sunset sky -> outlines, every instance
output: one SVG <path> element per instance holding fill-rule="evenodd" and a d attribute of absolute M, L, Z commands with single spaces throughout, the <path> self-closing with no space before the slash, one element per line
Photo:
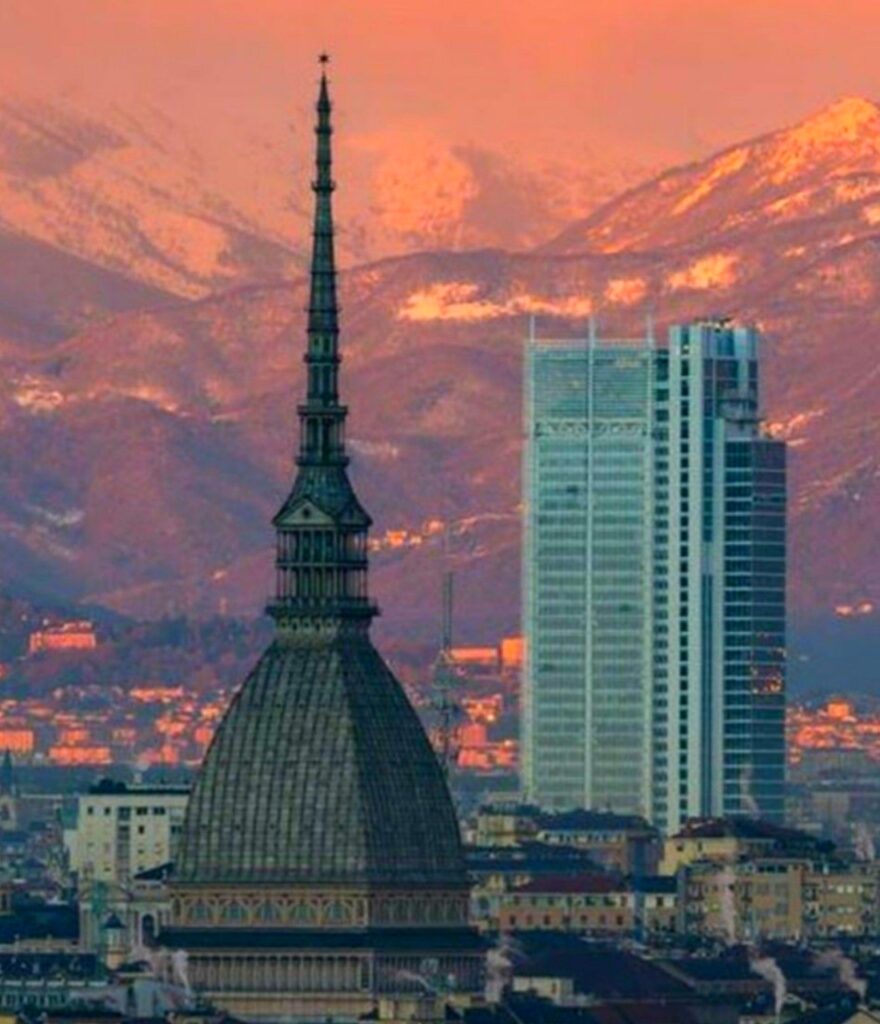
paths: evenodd
<path fill-rule="evenodd" d="M 343 168 L 351 161 L 350 179 L 373 173 L 385 160 L 385 192 L 409 170 L 419 171 L 432 160 L 454 192 L 457 170 L 441 150 L 450 146 L 471 146 L 511 161 L 637 165 L 652 170 L 703 155 L 730 142 L 793 122 L 844 94 L 880 96 L 876 41 L 880 36 L 880 4 L 875 0 L 559 0 L 446 0 L 441 4 L 410 0 L 3 0 L 0 4 L 0 82 L 6 91 L 57 98 L 85 106 L 149 104 L 179 120 L 218 164 L 228 152 L 229 173 L 245 140 L 279 140 L 287 146 L 289 125 L 307 123 L 316 52 L 325 47 L 332 53 Z M 383 203 L 381 184 L 361 193 L 363 204 Z M 432 186 L 437 216 L 444 216 L 443 196 Z M 573 213 L 580 199 L 574 197 L 563 212 Z M 245 188 L 246 160 L 238 172 Z"/>
<path fill-rule="evenodd" d="M 205 576 L 222 568 L 222 593 L 250 608 L 263 586 L 249 524 L 267 514 L 244 502 L 234 540 L 202 548 L 201 501 L 228 502 L 234 466 L 243 466 L 241 493 L 252 502 L 248 473 L 271 456 L 286 474 L 290 450 L 266 443 L 267 410 L 290 410 L 288 372 L 293 294 L 302 296 L 312 237 L 315 103 L 321 50 L 331 53 L 336 231 L 351 363 L 365 387 L 398 403 L 368 402 L 355 434 L 381 469 L 383 530 L 416 530 L 436 518 L 515 521 L 517 365 L 529 313 L 579 334 L 594 314 L 606 332 L 640 330 L 649 310 L 658 322 L 721 312 L 755 319 L 772 339 L 768 416 L 796 449 L 794 487 L 801 604 L 880 607 L 869 520 L 880 507 L 880 490 L 866 482 L 876 445 L 877 253 L 880 208 L 880 0 L 229 0 L 0 0 L 0 263 L 0 418 L 45 452 L 44 425 L 55 424 L 58 505 L 42 509 L 49 491 L 43 462 L 30 466 L 19 434 L 0 431 L 0 448 L 17 466 L 19 569 L 26 580 L 34 559 L 67 589 L 142 615 L 215 596 Z M 121 477 L 110 426 L 134 409 L 155 467 L 171 465 L 166 492 L 140 508 L 141 476 Z M 151 591 L 155 559 L 167 559 L 167 534 L 186 522 L 192 560 Z M 494 573 L 515 566 L 513 528 L 486 526 Z M 441 470 L 410 471 L 440 437 L 448 439 Z M 146 529 L 157 539 L 116 566 L 114 552 Z M 49 526 L 59 534 L 64 566 L 43 541 Z M 64 344 L 63 362 L 35 354 Z M 413 498 L 390 508 L 398 484 Z M 508 344 L 500 373 L 491 359 Z"/>

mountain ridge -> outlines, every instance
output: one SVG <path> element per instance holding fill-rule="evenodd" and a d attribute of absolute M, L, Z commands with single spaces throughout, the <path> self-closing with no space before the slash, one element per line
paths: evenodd
<path fill-rule="evenodd" d="M 721 154 L 670 172 L 602 207 L 587 221 L 614 250 L 583 249 L 583 220 L 571 226 L 570 243 L 513 253 L 498 249 L 414 253 L 357 266 L 341 274 L 343 394 L 350 403 L 354 479 L 376 522 L 372 555 L 376 594 L 390 614 L 379 630 L 435 635 L 446 528 L 450 531 L 460 613 L 467 637 L 486 639 L 517 628 L 521 433 L 521 351 L 532 315 L 542 336 L 584 336 L 589 317 L 597 317 L 602 334 L 641 334 L 646 310 L 654 309 L 659 335 L 668 323 L 731 309 L 765 333 L 767 426 L 791 443 L 791 606 L 797 618 L 843 615 L 837 608 L 880 607 L 880 558 L 871 540 L 880 502 L 880 412 L 871 384 L 880 373 L 880 224 L 865 213 L 880 182 L 880 142 L 862 137 L 875 121 L 855 118 L 856 136 L 829 143 L 840 168 L 879 155 L 857 193 L 836 191 L 823 162 L 774 185 L 770 205 L 748 186 L 712 190 L 676 215 L 671 210 L 714 174 Z M 7 578 L 137 615 L 255 613 L 262 607 L 271 575 L 270 519 L 290 483 L 307 283 L 298 279 L 243 285 L 194 301 L 171 300 L 148 310 L 122 310 L 112 319 L 14 358 L 0 352 L 0 460 L 10 485 L 0 501 Z M 782 152 L 789 129 L 728 148 Z M 654 248 L 620 246 L 636 221 L 645 225 Z M 806 205 L 770 206 L 807 189 Z M 765 181 L 774 155 L 749 181 Z M 40 450 L 38 465 L 22 453 Z"/>
<path fill-rule="evenodd" d="M 880 106 L 864 97 L 854 96 L 841 98 L 790 127 L 769 132 L 744 142 L 734 143 L 706 159 L 667 169 L 660 175 L 621 194 L 584 219 L 574 221 L 562 233 L 539 248 L 545 252 L 583 251 L 584 245 L 605 253 L 626 249 L 630 251 L 693 241 L 702 227 L 706 213 L 722 228 L 754 229 L 754 222 L 742 217 L 728 225 L 711 206 L 739 181 L 746 184 L 753 197 L 763 191 L 783 199 L 786 184 L 798 179 L 799 158 L 817 142 L 821 142 L 822 159 L 806 165 L 805 179 L 816 189 L 825 183 L 817 173 L 817 166 L 831 162 L 834 177 L 840 181 L 853 174 L 880 174 Z M 840 165 L 840 144 L 861 140 L 861 134 L 868 135 L 864 148 L 855 154 L 855 166 Z M 782 216 L 787 209 L 812 211 L 808 196 L 795 192 L 787 204 L 769 212 Z M 757 179 L 747 173 L 757 165 L 764 169 Z M 836 196 L 845 202 L 858 197 L 857 192 Z M 866 195 L 871 195 L 880 187 L 875 179 Z M 661 228 L 652 230 L 659 212 Z M 644 197 L 650 201 L 648 210 L 640 202 Z M 632 225 L 641 227 L 633 236 Z"/>

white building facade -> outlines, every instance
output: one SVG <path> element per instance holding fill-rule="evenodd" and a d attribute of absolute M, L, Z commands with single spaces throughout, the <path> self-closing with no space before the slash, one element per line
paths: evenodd
<path fill-rule="evenodd" d="M 104 780 L 79 798 L 75 825 L 65 830 L 65 842 L 70 870 L 82 881 L 127 885 L 137 875 L 173 860 L 189 795 L 189 788 L 177 786 L 151 786 L 129 785 Z"/>

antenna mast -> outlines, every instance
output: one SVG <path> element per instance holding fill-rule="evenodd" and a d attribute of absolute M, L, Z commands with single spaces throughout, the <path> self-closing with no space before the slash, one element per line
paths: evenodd
<path fill-rule="evenodd" d="M 446 565 L 442 578 L 442 629 L 441 648 L 433 668 L 433 694 L 432 707 L 437 717 L 438 753 L 442 768 L 448 776 L 457 762 L 459 750 L 458 723 L 461 716 L 461 708 L 454 692 L 460 681 L 454 662 L 453 653 L 454 589 L 454 572 Z"/>

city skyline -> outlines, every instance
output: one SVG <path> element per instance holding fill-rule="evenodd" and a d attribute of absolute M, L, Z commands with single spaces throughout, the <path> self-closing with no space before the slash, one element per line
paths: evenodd
<path fill-rule="evenodd" d="M 0 234 L 0 1006 L 12 1024 L 297 1024 L 700 1024 L 877 1024 L 880 1020 L 880 679 L 879 417 L 880 105 L 865 97 L 879 81 L 869 41 L 880 14 L 861 1 L 698 4 L 693 0 L 597 6 L 453 0 L 439 12 L 385 0 L 355 8 L 266 0 L 0 1 Z"/>

